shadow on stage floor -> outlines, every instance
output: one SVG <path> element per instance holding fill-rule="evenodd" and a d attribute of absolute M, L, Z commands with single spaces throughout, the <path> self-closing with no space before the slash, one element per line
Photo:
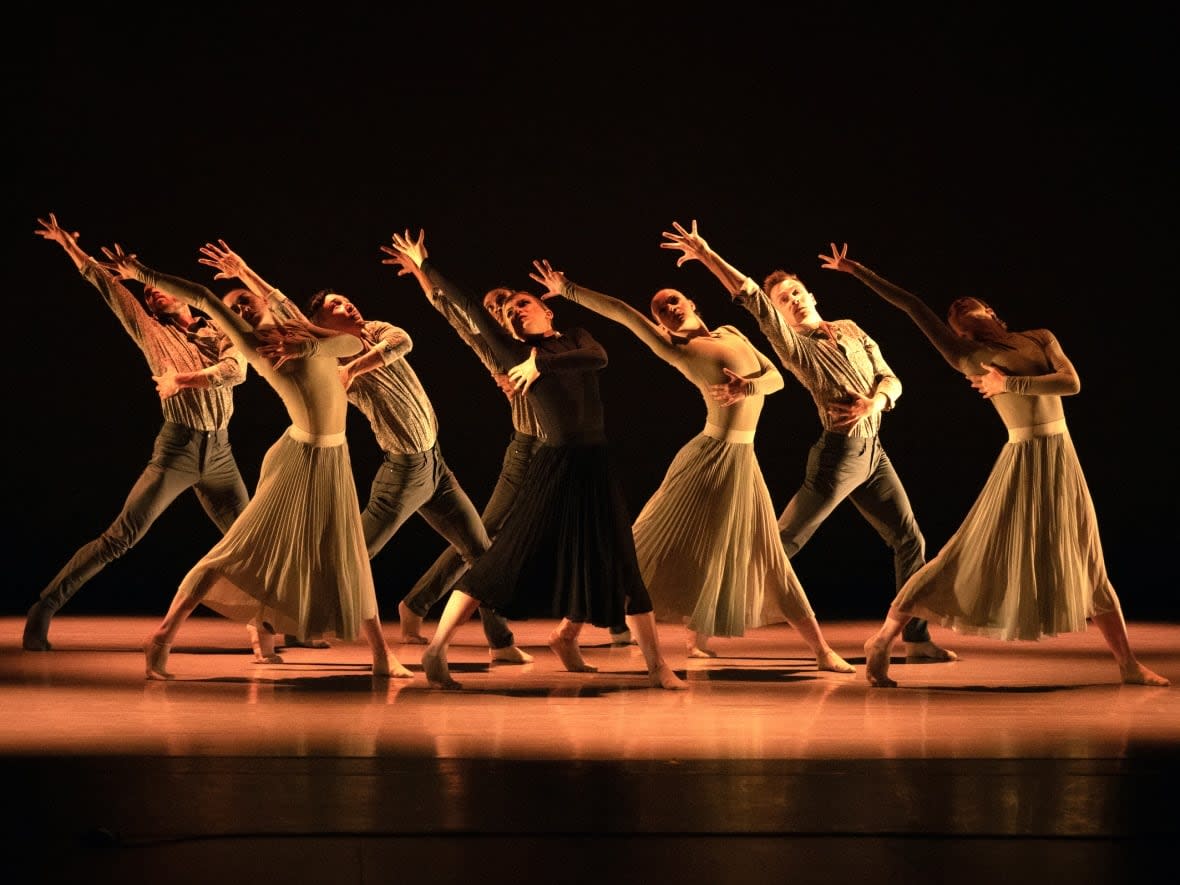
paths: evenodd
<path fill-rule="evenodd" d="M 637 647 L 611 647 L 606 630 L 585 629 L 582 652 L 598 673 L 567 674 L 545 645 L 553 621 L 516 622 L 518 644 L 536 657 L 526 665 L 491 665 L 477 621 L 463 627 L 449 655 L 461 692 L 428 689 L 419 664 L 421 646 L 394 645 L 413 680 L 372 680 L 362 644 L 286 650 L 282 665 L 252 664 L 243 628 L 215 617 L 194 617 L 183 629 L 170 659 L 173 682 L 145 681 L 141 645 L 157 618 L 62 615 L 54 621 L 49 654 L 20 650 L 21 618 L 0 618 L 0 763 L 9 798 L 4 857 L 14 882 L 469 882 L 473 883 L 685 881 L 693 883 L 926 883 L 1123 882 L 1174 863 L 1180 760 L 1180 689 L 1124 686 L 1097 630 L 1033 643 L 1005 643 L 936 631 L 935 638 L 962 655 L 952 663 L 893 663 L 898 689 L 870 689 L 864 679 L 862 642 L 877 625 L 859 621 L 824 624 L 828 641 L 858 668 L 854 676 L 820 672 L 795 632 L 781 625 L 715 641 L 716 659 L 686 659 L 679 629 L 662 626 L 664 653 L 690 686 L 684 693 L 649 689 Z M 1145 664 L 1180 683 L 1180 624 L 1132 623 L 1131 642 Z"/>

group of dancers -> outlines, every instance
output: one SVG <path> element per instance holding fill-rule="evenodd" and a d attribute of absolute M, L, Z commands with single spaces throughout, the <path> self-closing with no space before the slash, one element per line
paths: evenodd
<path fill-rule="evenodd" d="M 541 293 L 496 287 L 480 297 L 444 275 L 429 256 L 423 231 L 395 233 L 382 251 L 399 276 L 410 276 L 484 365 L 510 404 L 513 431 L 494 492 L 479 514 L 438 450 L 438 418 L 408 359 L 411 337 L 393 324 L 366 319 L 342 293 L 322 289 L 300 308 L 221 240 L 201 247 L 199 261 L 236 286 L 221 298 L 199 283 L 152 269 L 116 243 L 96 259 L 50 214 L 35 233 L 62 246 L 82 275 L 99 291 L 144 354 L 157 385 L 164 419 L 150 460 L 109 529 L 76 552 L 26 614 L 23 648 L 48 652 L 51 618 L 88 579 L 135 544 L 170 503 L 190 487 L 224 536 L 188 572 L 144 650 L 147 679 L 170 679 L 169 652 L 180 628 L 199 604 L 245 625 L 257 662 L 280 662 L 279 643 L 322 647 L 331 638 L 369 643 L 374 677 L 412 678 L 389 646 L 381 623 L 370 561 L 414 512 L 421 514 L 451 545 L 398 606 L 402 642 L 425 642 L 420 663 L 430 687 L 457 690 L 446 656 L 457 629 L 479 612 L 493 662 L 521 665 L 533 657 L 515 645 L 512 619 L 556 618 L 549 645 L 567 671 L 593 672 L 580 653 L 579 634 L 587 623 L 610 630 L 613 642 L 637 642 L 655 688 L 687 688 L 663 655 L 656 622 L 680 625 L 688 657 L 711 658 L 710 639 L 787 621 L 811 649 L 818 669 L 851 675 L 856 670 L 829 645 L 790 560 L 841 501 L 849 500 L 893 550 L 896 593 L 881 629 L 865 643 L 865 677 L 873 687 L 890 687 L 891 647 L 900 637 L 909 657 L 953 662 L 955 653 L 932 642 L 928 623 L 1005 640 L 1029 640 L 1098 626 L 1125 683 L 1166 686 L 1131 650 L 1119 601 L 1107 576 L 1093 506 L 1064 418 L 1062 397 L 1079 391 L 1078 375 L 1050 330 L 1011 332 L 986 303 L 968 296 L 952 302 L 945 323 L 922 300 L 848 257 L 846 245 L 819 256 L 821 269 L 849 274 L 911 318 L 947 362 L 997 409 L 1009 439 L 962 525 L 931 560 L 904 488 L 880 441 L 882 415 L 895 407 L 902 388 L 874 340 L 850 319 L 823 320 L 814 296 L 797 275 L 776 269 L 759 284 L 718 256 L 697 230 L 674 222 L 659 245 L 707 268 L 756 322 L 781 364 L 813 396 L 822 430 L 809 453 L 802 483 L 777 519 L 753 446 L 765 397 L 785 387 L 780 370 L 736 326 L 707 327 L 692 300 L 671 287 L 654 293 L 648 313 L 575 282 L 542 258 L 529 274 Z M 706 406 L 704 428 L 676 453 L 660 485 L 632 521 L 607 439 L 598 380 L 608 356 L 582 325 L 556 327 L 551 305 L 561 298 L 622 325 L 699 390 Z M 279 396 L 291 423 L 264 456 L 255 492 L 247 494 L 228 439 L 233 391 L 250 365 Z M 368 418 L 384 458 L 361 509 L 344 430 L 350 402 Z M 423 616 L 448 593 L 436 630 L 428 642 L 420 632 Z M 142 284 L 142 300 L 125 282 Z"/>

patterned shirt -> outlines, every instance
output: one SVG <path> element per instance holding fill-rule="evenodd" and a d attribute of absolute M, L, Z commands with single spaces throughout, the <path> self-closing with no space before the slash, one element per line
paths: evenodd
<path fill-rule="evenodd" d="M 848 400 L 854 393 L 870 398 L 876 393 L 884 393 L 888 402 L 885 411 L 891 410 L 901 393 L 901 382 L 884 360 L 876 343 L 851 320 L 843 319 L 826 324 L 836 332 L 834 341 L 821 329 L 797 333 L 783 318 L 764 291 L 748 276 L 732 298 L 754 317 L 782 363 L 811 394 L 824 430 L 854 437 L 872 437 L 879 432 L 883 412 L 875 412 L 862 418 L 849 430 L 836 429 L 827 408 L 830 404 Z"/>
<path fill-rule="evenodd" d="M 180 373 L 200 372 L 207 378 L 209 386 L 205 388 L 183 387 L 176 395 L 160 400 L 164 419 L 195 430 L 208 431 L 227 429 L 233 410 L 232 387 L 245 380 L 247 364 L 245 358 L 226 336 L 204 317 L 197 317 L 195 323 L 185 329 L 166 319 L 157 321 L 119 279 L 93 261 L 88 259 L 80 269 L 82 276 L 95 286 L 127 332 L 140 348 L 154 377 L 170 370 Z"/>
<path fill-rule="evenodd" d="M 371 320 L 364 322 L 360 337 L 370 350 L 380 348 L 384 362 L 383 366 L 355 377 L 347 392 L 349 401 L 369 419 L 378 444 L 387 454 L 415 454 L 431 450 L 437 442 L 438 422 L 431 403 L 415 372 L 404 357 L 413 348 L 410 336 L 403 330 L 387 322 Z"/>

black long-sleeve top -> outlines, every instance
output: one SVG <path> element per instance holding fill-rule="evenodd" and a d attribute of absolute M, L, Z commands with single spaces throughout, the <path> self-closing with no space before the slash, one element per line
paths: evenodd
<path fill-rule="evenodd" d="M 546 444 L 556 446 L 568 444 L 601 442 L 605 440 L 604 418 L 597 372 L 607 365 L 607 354 L 600 344 L 585 330 L 577 327 L 549 336 L 535 336 L 522 341 L 512 336 L 488 313 L 472 293 L 446 279 L 428 260 L 421 266 L 432 285 L 460 307 L 475 323 L 500 362 L 507 368 L 527 360 L 532 347 L 537 348 L 536 365 L 540 375 L 527 392 L 544 435 Z"/>

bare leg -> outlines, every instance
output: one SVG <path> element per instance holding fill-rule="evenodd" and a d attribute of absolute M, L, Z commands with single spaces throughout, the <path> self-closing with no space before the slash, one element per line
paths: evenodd
<path fill-rule="evenodd" d="M 145 676 L 149 679 L 173 679 L 174 675 L 166 670 L 168 656 L 174 639 L 183 623 L 220 578 L 212 573 L 207 573 L 190 595 L 177 592 L 165 617 L 144 646 L 145 660 Z"/>
<path fill-rule="evenodd" d="M 370 647 L 373 659 L 372 671 L 373 677 L 412 678 L 412 672 L 402 665 L 387 645 L 379 618 L 376 614 L 373 618 L 364 620 L 361 625 L 362 633 Z"/>
<path fill-rule="evenodd" d="M 789 622 L 793 628 L 797 630 L 816 657 L 818 670 L 842 673 L 855 673 L 855 668 L 845 660 L 829 646 L 823 636 L 816 617 L 812 616 L 804 620 L 795 620 Z"/>
<path fill-rule="evenodd" d="M 560 659 L 567 670 L 571 672 L 596 672 L 597 668 L 586 664 L 581 654 L 577 639 L 583 626 L 583 622 L 575 622 L 565 618 L 560 623 L 558 627 L 549 637 L 549 646 Z"/>
<path fill-rule="evenodd" d="M 1153 686 L 1168 686 L 1170 681 L 1139 663 L 1131 650 L 1124 620 L 1120 610 L 1092 616 L 1092 620 L 1099 629 L 1115 657 L 1123 683 Z"/>
<path fill-rule="evenodd" d="M 248 623 L 246 628 L 254 654 L 254 662 L 259 663 L 275 664 L 283 663 L 282 657 L 275 652 L 276 634 L 272 627 L 266 622 L 255 619 Z"/>
<path fill-rule="evenodd" d="M 423 654 L 421 660 L 428 682 L 433 687 L 453 690 L 461 688 L 461 684 L 457 682 L 451 677 L 446 658 L 446 650 L 458 628 L 470 619 L 472 615 L 479 607 L 481 601 L 456 588 L 452 592 L 441 616 L 437 630 Z"/>
<path fill-rule="evenodd" d="M 872 687 L 896 687 L 897 683 L 888 677 L 888 671 L 890 660 L 890 649 L 911 616 L 897 612 L 891 608 L 882 626 L 877 633 L 864 644 L 866 659 L 866 678 Z"/>
<path fill-rule="evenodd" d="M 686 655 L 690 658 L 716 658 L 716 652 L 707 648 L 710 635 L 706 633 L 695 631 L 689 624 L 689 618 L 683 618 L 687 631 L 686 642 Z"/>
<path fill-rule="evenodd" d="M 398 609 L 400 628 L 400 641 L 405 644 L 427 644 L 428 640 L 420 632 L 423 621 L 422 617 L 411 610 L 404 602 L 399 602 Z"/>
<path fill-rule="evenodd" d="M 637 641 L 648 667 L 649 680 L 652 686 L 672 690 L 687 690 L 687 683 L 680 679 L 664 659 L 660 650 L 656 623 L 653 611 L 641 614 L 627 616 L 627 621 L 632 633 L 637 637 Z"/>

